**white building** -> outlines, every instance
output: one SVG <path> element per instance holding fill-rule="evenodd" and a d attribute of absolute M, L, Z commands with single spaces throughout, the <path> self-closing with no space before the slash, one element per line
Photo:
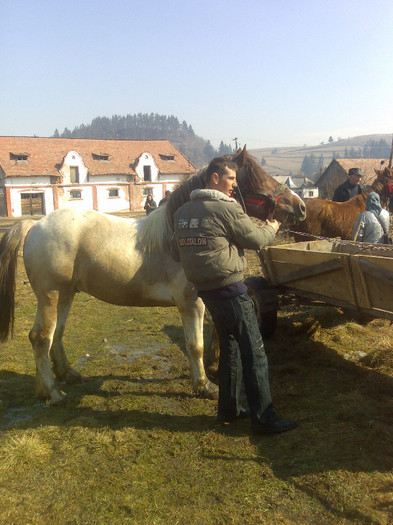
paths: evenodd
<path fill-rule="evenodd" d="M 112 212 L 129 210 L 133 211 L 142 209 L 147 195 L 152 194 L 157 205 L 167 190 L 171 190 L 185 177 L 195 173 L 196 169 L 186 157 L 181 153 L 167 140 L 146 141 L 73 139 L 24 137 L 0 137 L 0 201 L 0 208 L 5 216 L 43 215 L 63 206 L 70 206 L 81 209 L 92 209 L 104 212 Z"/>
<path fill-rule="evenodd" d="M 314 182 L 308 178 L 295 176 L 276 176 L 273 178 L 281 184 L 285 184 L 303 199 L 312 198 L 319 198 L 319 192 L 318 188 Z"/>

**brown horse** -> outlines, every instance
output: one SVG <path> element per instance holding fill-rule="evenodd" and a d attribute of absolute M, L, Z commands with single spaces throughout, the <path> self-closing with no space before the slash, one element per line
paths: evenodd
<path fill-rule="evenodd" d="M 385 198 L 384 189 L 387 183 L 393 181 L 393 170 L 386 168 L 383 170 L 375 170 L 377 177 L 364 193 L 352 198 L 348 201 L 344 202 L 336 202 L 320 199 L 306 199 L 306 219 L 295 226 L 296 231 L 312 234 L 316 236 L 329 237 L 339 237 L 342 239 L 351 240 L 354 225 L 359 214 L 365 211 L 366 207 L 366 196 L 372 191 L 378 193 L 381 198 L 381 202 L 385 204 Z M 309 237 L 295 234 L 295 241 L 313 240 Z"/>
<path fill-rule="evenodd" d="M 182 320 L 194 392 L 210 397 L 215 395 L 216 387 L 207 379 L 203 361 L 203 332 L 204 306 L 193 285 L 187 280 L 180 264 L 172 259 L 170 249 L 173 234 L 172 213 L 188 199 L 192 189 L 204 187 L 204 170 L 174 191 L 167 204 L 141 219 L 126 219 L 91 211 L 78 211 L 71 208 L 58 209 L 38 221 L 26 220 L 16 223 L 0 240 L 0 341 L 6 339 L 13 326 L 15 301 L 15 275 L 18 251 L 23 246 L 24 263 L 29 280 L 37 299 L 37 314 L 29 335 L 36 363 L 36 392 L 39 399 L 53 403 L 60 402 L 64 396 L 55 383 L 49 359 L 51 357 L 54 374 L 58 380 L 73 383 L 81 379 L 80 374 L 70 367 L 63 343 L 63 335 L 67 319 L 75 294 L 82 291 L 113 305 L 136 306 L 177 306 Z M 239 166 L 239 183 L 243 189 L 246 201 L 252 194 L 257 201 L 265 200 L 266 204 L 253 205 L 251 210 L 256 217 L 263 218 L 273 206 L 282 220 L 304 217 L 305 205 L 299 197 L 285 188 L 279 196 L 277 189 L 278 184 L 269 177 L 254 159 L 249 158 L 245 149 L 233 157 Z"/>
<path fill-rule="evenodd" d="M 306 215 L 305 204 L 298 195 L 285 185 L 281 185 L 266 173 L 257 160 L 248 154 L 245 146 L 234 155 L 225 155 L 238 165 L 237 178 L 238 190 L 236 198 L 240 201 L 247 214 L 261 220 L 273 217 L 284 224 L 294 224 L 305 220 Z M 167 206 L 168 221 L 172 221 L 173 215 L 177 208 L 190 199 L 190 192 L 194 189 L 204 188 L 204 178 L 196 176 L 191 178 L 183 185 L 173 192 Z"/>

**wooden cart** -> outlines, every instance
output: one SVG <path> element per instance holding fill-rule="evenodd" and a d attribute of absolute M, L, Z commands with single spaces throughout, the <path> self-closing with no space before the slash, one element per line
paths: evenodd
<path fill-rule="evenodd" d="M 309 241 L 284 245 L 267 247 L 259 252 L 263 276 L 260 285 L 255 278 L 246 281 L 249 287 L 249 292 L 253 299 L 259 319 L 268 314 L 270 325 L 273 318 L 272 300 L 267 301 L 266 297 L 274 290 L 278 293 L 294 294 L 299 297 L 355 310 L 359 313 L 393 320 L 393 247 L 381 245 L 374 245 L 365 249 L 363 244 L 361 248 L 353 244 L 344 245 L 339 242 L 319 241 Z M 270 332 L 274 331 L 274 326 Z"/>

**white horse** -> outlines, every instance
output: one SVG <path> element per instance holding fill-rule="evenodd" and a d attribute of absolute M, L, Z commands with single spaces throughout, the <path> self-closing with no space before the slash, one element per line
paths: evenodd
<path fill-rule="evenodd" d="M 218 389 L 207 378 L 203 362 L 203 332 L 204 306 L 192 284 L 186 278 L 181 266 L 170 257 L 170 244 L 173 233 L 172 219 L 174 210 L 187 200 L 192 189 L 204 186 L 203 171 L 184 183 L 172 194 L 169 203 L 142 219 L 126 219 L 91 211 L 79 211 L 69 208 L 58 209 L 38 221 L 26 220 L 16 223 L 0 241 L 0 340 L 5 340 L 13 329 L 16 261 L 19 249 L 23 246 L 23 258 L 29 280 L 38 302 L 35 322 L 29 334 L 36 362 L 36 394 L 40 400 L 53 404 L 61 401 L 65 395 L 56 387 L 49 359 L 51 356 L 55 377 L 72 384 L 81 380 L 80 374 L 71 368 L 66 356 L 62 340 L 66 322 L 75 294 L 82 291 L 108 303 L 132 306 L 177 306 L 182 320 L 188 357 L 190 361 L 192 385 L 195 392 L 208 397 L 215 397 Z M 240 167 L 238 174 L 239 184 L 255 215 L 261 219 L 274 204 L 280 219 L 304 217 L 305 206 L 299 197 L 288 189 L 277 192 L 278 183 L 268 176 L 254 159 L 248 157 L 245 149 L 232 158 Z M 256 194 L 261 201 L 256 203 Z"/>

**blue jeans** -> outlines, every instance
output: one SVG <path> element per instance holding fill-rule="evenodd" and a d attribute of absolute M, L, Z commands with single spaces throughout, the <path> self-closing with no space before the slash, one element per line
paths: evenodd
<path fill-rule="evenodd" d="M 211 315 L 218 334 L 220 346 L 219 373 L 219 390 L 218 415 L 225 417 L 232 418 L 239 414 L 240 406 L 240 395 L 243 379 L 247 399 L 253 423 L 264 422 L 266 415 L 265 410 L 271 410 L 271 401 L 267 359 L 255 312 L 253 302 L 246 293 L 230 299 L 204 299 L 205 304 Z"/>

